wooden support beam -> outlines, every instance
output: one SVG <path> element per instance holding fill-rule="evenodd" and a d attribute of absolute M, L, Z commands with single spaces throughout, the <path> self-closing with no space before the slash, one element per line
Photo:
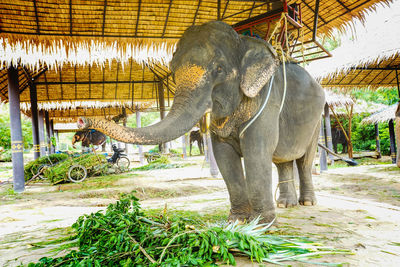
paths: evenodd
<path fill-rule="evenodd" d="M 389 126 L 390 144 L 390 154 L 392 161 L 393 164 L 396 164 L 396 145 L 394 129 L 393 119 L 392 119 L 390 120 L 389 121 Z"/>
<path fill-rule="evenodd" d="M 73 34 L 73 29 L 72 14 L 72 0 L 69 0 L 69 27 L 70 25 L 69 30 L 69 35 L 72 36 Z"/>
<path fill-rule="evenodd" d="M 116 76 L 115 91 L 115 99 L 117 99 L 118 90 L 118 86 L 119 72 L 119 62 L 117 62 L 117 67 Z"/>
<path fill-rule="evenodd" d="M 37 98 L 37 93 L 36 86 L 37 85 L 33 84 L 30 87 L 30 93 L 31 113 L 32 129 L 33 149 L 34 159 L 36 159 L 40 157 L 40 146 L 38 117 Z"/>
<path fill-rule="evenodd" d="M 376 123 L 374 124 L 375 130 L 376 146 L 377 157 L 378 159 L 381 158 L 381 151 L 380 144 L 379 131 L 379 127 L 378 123 Z"/>
<path fill-rule="evenodd" d="M 47 152 L 49 156 L 51 153 L 51 139 L 50 122 L 49 113 L 48 111 L 44 111 L 45 117 L 46 133 L 46 140 Z"/>
<path fill-rule="evenodd" d="M 168 9 L 165 20 L 162 34 L 162 39 L 165 35 L 165 34 L 168 22 L 170 11 L 172 4 L 173 0 L 170 0 L 169 4 Z"/>
<path fill-rule="evenodd" d="M 395 72 L 397 84 L 397 87 L 399 99 L 400 102 L 400 86 L 398 74 L 398 68 L 396 68 Z M 400 139 L 398 142 L 400 143 Z"/>
<path fill-rule="evenodd" d="M 318 147 L 319 152 L 320 168 L 320 173 L 321 173 L 328 170 L 327 163 L 327 154 L 325 150 Z M 324 123 L 322 119 L 321 118 L 320 132 L 319 136 L 319 140 L 318 142 L 324 145 L 325 145 L 324 128 Z"/>
<path fill-rule="evenodd" d="M 13 172 L 13 184 L 14 192 L 20 193 L 25 190 L 24 165 L 23 160 L 23 152 L 24 146 L 22 136 L 22 134 L 20 104 L 18 68 L 16 68 L 11 65 L 8 69 L 8 87 L 9 103 L 10 117 L 11 139 L 12 162 Z"/>
<path fill-rule="evenodd" d="M 92 84 L 117 84 L 115 83 L 122 84 L 128 84 L 130 83 L 135 84 L 133 83 L 140 84 L 150 84 L 159 82 L 157 81 L 135 81 L 123 80 L 121 81 L 91 81 Z M 38 82 L 35 84 L 40 85 L 61 85 L 59 84 L 66 85 L 71 85 L 75 84 L 80 85 L 88 85 L 89 83 L 89 81 L 76 81 L 78 82 L 70 81 L 65 81 L 61 82 Z"/>
<path fill-rule="evenodd" d="M 316 40 L 317 28 L 318 24 L 319 12 L 319 6 L 320 0 L 316 0 L 315 3 L 314 21 L 313 26 L 313 40 Z"/>
<path fill-rule="evenodd" d="M 193 20 L 192 25 L 196 25 L 195 24 L 197 18 L 198 12 L 200 8 L 201 2 L 203 0 L 198 0 L 198 4 L 195 12 Z"/>
<path fill-rule="evenodd" d="M 138 106 L 136 106 L 136 126 L 137 128 L 141 128 L 141 116 L 140 111 Z M 143 165 L 144 163 L 144 161 L 143 146 L 141 145 L 138 146 L 139 150 L 139 156 L 140 164 Z"/>
<path fill-rule="evenodd" d="M 138 28 L 140 15 L 141 9 L 141 0 L 139 0 L 138 3 L 138 9 L 136 21 L 135 32 L 135 38 L 137 35 Z"/>
<path fill-rule="evenodd" d="M 222 18 L 222 20 L 225 19 L 230 18 L 235 16 L 246 12 L 254 8 L 247 8 L 249 9 L 244 9 L 240 11 L 230 15 Z M 254 9 L 267 5 L 268 2 L 265 2 L 265 3 L 255 6 Z"/>
<path fill-rule="evenodd" d="M 223 20 L 225 16 L 226 11 L 229 4 L 229 1 L 231 0 L 227 0 L 222 14 L 221 20 Z"/>
<path fill-rule="evenodd" d="M 33 1 L 34 5 L 35 18 L 36 22 L 36 33 L 39 34 L 40 34 L 40 30 L 39 19 L 37 8 L 37 1 L 35 0 Z"/>
<path fill-rule="evenodd" d="M 221 13 L 220 15 L 221 7 L 221 0 L 218 0 L 217 3 L 217 20 L 220 20 L 221 18 Z"/>
<path fill-rule="evenodd" d="M 337 2 L 348 11 L 350 11 L 350 9 L 345 5 L 344 4 L 342 1 L 338 0 L 335 1 Z"/>
<path fill-rule="evenodd" d="M 329 105 L 325 103 L 324 112 L 325 127 L 326 135 L 327 147 L 331 150 L 333 151 L 332 137 L 331 124 L 330 118 Z M 333 164 L 334 162 L 334 156 L 331 154 L 329 154 L 329 157 L 332 162 Z"/>
<path fill-rule="evenodd" d="M 103 12 L 103 16 L 102 29 L 102 35 L 103 37 L 105 32 L 105 28 L 106 12 L 107 4 L 107 0 L 104 0 Z"/>
<path fill-rule="evenodd" d="M 39 136 L 40 146 L 40 156 L 45 156 L 46 154 L 46 145 L 45 140 L 44 123 L 44 111 L 42 110 L 41 109 L 38 113 Z"/>

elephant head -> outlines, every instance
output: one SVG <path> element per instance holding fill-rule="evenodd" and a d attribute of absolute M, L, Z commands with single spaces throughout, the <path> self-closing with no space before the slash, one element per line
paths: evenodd
<path fill-rule="evenodd" d="M 266 42 L 249 37 L 240 36 L 228 25 L 222 22 L 212 21 L 199 26 L 193 26 L 187 29 L 178 43 L 170 65 L 176 85 L 176 90 L 174 102 L 168 115 L 160 122 L 148 127 L 131 129 L 120 126 L 112 122 L 100 119 L 78 118 L 78 128 L 92 128 L 100 131 L 119 141 L 138 144 L 158 144 L 175 139 L 189 131 L 201 118 L 205 113 L 211 111 L 213 120 L 223 120 L 235 113 L 244 99 L 256 99 L 261 90 L 271 77 L 278 65 L 277 55 L 272 47 Z"/>
<path fill-rule="evenodd" d="M 83 140 L 85 135 L 85 131 L 77 131 L 74 135 L 72 139 L 72 145 L 74 149 L 75 147 L 75 143 L 78 142 L 82 141 Z"/>
<path fill-rule="evenodd" d="M 397 109 L 395 113 L 396 119 L 396 127 L 395 131 L 397 143 L 397 152 L 396 163 L 399 168 L 400 168 L 400 103 L 399 101 Z"/>

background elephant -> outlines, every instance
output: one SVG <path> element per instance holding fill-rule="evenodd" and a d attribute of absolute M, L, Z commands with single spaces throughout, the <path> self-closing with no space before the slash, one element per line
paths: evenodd
<path fill-rule="evenodd" d="M 249 37 L 240 36 L 228 25 L 222 22 L 209 22 L 199 26 L 193 26 L 187 29 L 178 43 L 170 65 L 176 85 L 176 91 L 173 105 L 167 116 L 160 122 L 149 127 L 130 129 L 105 120 L 84 118 L 78 119 L 78 127 L 83 128 L 90 127 L 99 130 L 120 141 L 138 144 L 158 144 L 178 138 L 191 129 L 207 111 L 211 113 L 211 130 L 213 150 L 220 171 L 227 186 L 231 202 L 230 220 L 255 218 L 261 215 L 263 223 L 275 220 L 275 211 L 271 184 L 272 162 L 278 167 L 280 195 L 277 206 L 285 207 L 296 205 L 298 201 L 303 205 L 314 205 L 316 201 L 312 183 L 311 170 L 319 132 L 319 122 L 325 102 L 324 91 L 316 81 L 302 68 L 296 64 L 286 63 L 284 69 L 274 49 L 265 41 Z M 300 196 L 297 200 L 293 178 L 293 163 L 296 159 L 300 181 Z M 287 91 L 284 90 L 284 73 L 287 77 Z M 241 161 L 242 156 L 244 161 L 244 170 Z"/>
<path fill-rule="evenodd" d="M 396 127 L 395 131 L 397 143 L 397 150 L 396 163 L 399 168 L 400 168 L 400 103 L 399 101 L 397 109 L 395 113 L 396 118 L 395 123 L 396 123 Z"/>
<path fill-rule="evenodd" d="M 78 131 L 76 132 L 72 139 L 72 144 L 75 149 L 75 143 L 78 142 L 82 142 L 82 147 L 87 148 L 89 148 L 90 144 L 95 145 L 100 145 L 105 146 L 106 139 L 106 135 L 101 132 L 97 131 L 93 129 L 86 129 L 88 130 Z M 103 149 L 104 151 L 104 146 Z"/>
<path fill-rule="evenodd" d="M 192 144 L 196 141 L 199 148 L 200 154 L 204 154 L 204 147 L 203 136 L 200 130 L 193 130 L 195 131 L 191 131 L 189 136 L 190 150 L 189 154 L 191 157 L 192 153 L 191 155 L 192 148 Z"/>
<path fill-rule="evenodd" d="M 331 131 L 332 133 L 332 142 L 335 153 L 338 153 L 337 149 L 337 145 L 340 144 L 342 145 L 342 152 L 340 153 L 347 153 L 347 140 L 345 135 L 339 125 L 336 127 L 332 127 Z"/>

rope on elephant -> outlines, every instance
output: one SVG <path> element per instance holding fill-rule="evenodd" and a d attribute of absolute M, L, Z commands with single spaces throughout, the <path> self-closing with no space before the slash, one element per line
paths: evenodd
<path fill-rule="evenodd" d="M 264 102 L 262 105 L 262 106 L 258 112 L 256 114 L 250 121 L 242 130 L 239 135 L 239 138 L 243 138 L 242 137 L 244 133 L 247 129 L 258 117 L 264 109 L 267 103 L 270 96 L 271 91 L 274 78 L 274 75 L 273 75 L 270 80 L 270 82 L 268 92 Z"/>
<path fill-rule="evenodd" d="M 284 103 L 286 97 L 287 85 L 286 72 L 285 63 L 284 52 L 282 48 L 281 47 L 282 57 L 282 64 L 283 78 L 284 86 L 284 90 L 280 107 L 279 114 L 281 113 Z"/>
<path fill-rule="evenodd" d="M 291 180 L 282 181 L 278 182 L 278 183 L 275 190 L 274 197 L 275 202 L 277 203 L 277 192 L 279 188 L 279 185 L 285 183 L 294 182 L 294 179 L 289 179 Z"/>

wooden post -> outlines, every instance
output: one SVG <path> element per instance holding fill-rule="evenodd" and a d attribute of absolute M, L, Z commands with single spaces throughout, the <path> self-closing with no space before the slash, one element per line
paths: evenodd
<path fill-rule="evenodd" d="M 40 110 L 38 114 L 39 135 L 40 147 L 40 156 L 45 156 L 46 154 L 46 147 L 44 131 L 44 111 L 42 110 Z"/>
<path fill-rule="evenodd" d="M 9 103 L 10 117 L 11 139 L 12 160 L 13 172 L 13 184 L 14 192 L 20 193 L 25 190 L 24 165 L 23 158 L 23 151 L 24 147 L 23 143 L 22 134 L 20 105 L 19 84 L 18 69 L 12 66 L 8 67 L 8 87 Z"/>
<path fill-rule="evenodd" d="M 329 108 L 328 104 L 325 104 L 324 111 L 325 127 L 326 133 L 327 147 L 331 150 L 333 151 L 332 136 L 331 128 L 330 115 Z M 329 158 L 330 158 L 332 164 L 334 164 L 334 156 L 331 154 L 329 154 Z"/>
<path fill-rule="evenodd" d="M 137 128 L 141 128 L 141 116 L 138 106 L 136 108 L 136 122 Z M 142 145 L 138 145 L 139 152 L 139 156 L 140 164 L 143 165 L 144 163 L 143 147 Z"/>
<path fill-rule="evenodd" d="M 59 131 L 58 130 L 54 130 L 56 141 L 56 150 L 60 150 L 59 141 Z"/>
<path fill-rule="evenodd" d="M 327 165 L 327 155 L 325 150 L 319 147 L 318 146 L 320 161 L 320 171 L 321 173 L 324 171 L 328 170 Z M 319 143 L 326 145 L 325 143 L 324 132 L 324 124 L 322 119 L 321 121 L 320 134 L 319 139 Z"/>
<path fill-rule="evenodd" d="M 375 131 L 376 143 L 376 147 L 377 157 L 378 159 L 381 158 L 381 150 L 380 145 L 379 132 L 379 128 L 378 123 L 375 123 Z"/>
<path fill-rule="evenodd" d="M 390 143 L 390 154 L 392 159 L 392 163 L 395 164 L 396 164 L 396 145 L 395 141 L 394 128 L 393 119 L 392 119 L 390 120 L 389 121 L 389 125 Z"/>
<path fill-rule="evenodd" d="M 165 116 L 165 104 L 164 93 L 163 82 L 161 81 L 159 82 L 158 83 L 158 93 L 160 112 L 160 116 L 161 120 L 163 120 Z M 165 151 L 166 147 L 166 144 L 160 144 L 159 146 L 159 150 L 162 154 L 162 152 L 167 152 Z"/>
<path fill-rule="evenodd" d="M 47 152 L 49 156 L 51 153 L 51 142 L 50 125 L 49 115 L 48 111 L 45 111 L 45 118 L 46 132 L 47 148 Z"/>
<path fill-rule="evenodd" d="M 55 153 L 55 146 L 53 144 L 52 140 L 54 137 L 54 123 L 52 118 L 50 121 L 50 139 L 51 137 L 50 141 L 51 145 L 50 148 L 51 148 L 50 150 L 52 154 Z"/>
<path fill-rule="evenodd" d="M 37 91 L 36 86 L 37 85 L 33 84 L 30 87 L 30 92 L 31 112 L 32 129 L 33 147 L 33 151 L 34 159 L 36 159 L 40 157 L 40 149 L 39 128 L 38 119 L 37 98 Z"/>

